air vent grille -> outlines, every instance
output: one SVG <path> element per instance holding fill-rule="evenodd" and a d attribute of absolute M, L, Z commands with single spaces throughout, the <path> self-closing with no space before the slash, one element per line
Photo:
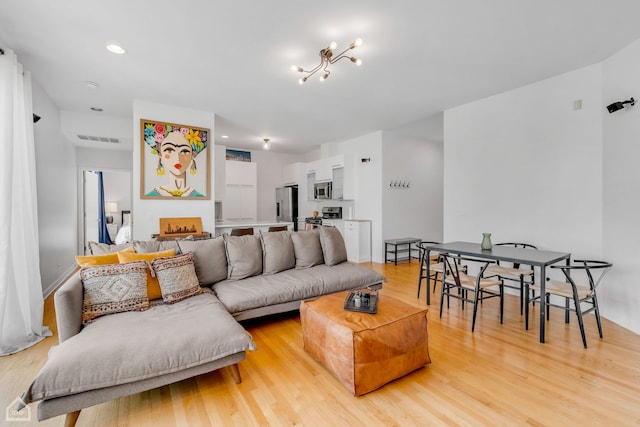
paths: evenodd
<path fill-rule="evenodd" d="M 89 141 L 101 142 L 114 143 L 120 143 L 119 139 L 115 138 L 105 137 L 93 136 L 81 135 L 77 135 L 77 136 L 80 140 Z"/>

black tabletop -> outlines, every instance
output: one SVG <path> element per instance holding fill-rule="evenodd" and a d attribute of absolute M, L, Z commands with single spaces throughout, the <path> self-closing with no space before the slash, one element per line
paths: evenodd
<path fill-rule="evenodd" d="M 462 242 L 459 241 L 440 244 L 427 244 L 423 245 L 426 249 L 441 252 L 449 252 L 462 255 L 476 256 L 481 258 L 505 261 L 538 266 L 547 266 L 571 257 L 570 253 L 531 249 L 532 248 L 518 248 L 507 246 L 495 246 L 490 250 L 482 250 L 480 243 Z"/>

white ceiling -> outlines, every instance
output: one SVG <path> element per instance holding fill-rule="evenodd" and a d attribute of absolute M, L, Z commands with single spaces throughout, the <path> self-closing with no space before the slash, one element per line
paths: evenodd
<path fill-rule="evenodd" d="M 347 139 L 381 129 L 390 129 L 436 114 L 449 108 L 598 62 L 640 37 L 640 0 L 377 0 L 357 1 L 231 0 L 0 0 L 0 46 L 10 47 L 62 111 L 128 119 L 132 114 L 133 98 L 216 112 L 215 142 L 239 148 L 260 149 L 262 137 L 271 137 L 274 152 L 307 152 L 322 143 Z M 336 40 L 340 51 L 358 36 L 365 42 L 351 53 L 363 59 L 362 68 L 343 60 L 331 66 L 332 76 L 322 84 L 315 76 L 302 86 L 297 84 L 299 74 L 289 70 L 292 63 L 310 69 L 319 64 L 318 51 Z M 129 51 L 118 57 L 104 50 L 107 41 L 116 41 Z M 86 80 L 97 82 L 101 87 L 92 90 L 83 84 Z M 103 113 L 91 113 L 90 107 L 104 108 Z M 219 138 L 224 134 L 231 136 L 227 141 Z"/>

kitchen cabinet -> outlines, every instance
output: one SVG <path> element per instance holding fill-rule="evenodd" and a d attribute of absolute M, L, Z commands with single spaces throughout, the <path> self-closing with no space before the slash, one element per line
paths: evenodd
<path fill-rule="evenodd" d="M 300 172 L 305 166 L 305 164 L 301 162 L 297 162 L 292 164 L 286 165 L 283 169 L 283 185 L 288 186 L 297 185 L 302 184 L 300 180 L 301 176 Z"/>
<path fill-rule="evenodd" d="M 332 170 L 329 162 L 325 159 L 317 161 L 315 169 L 315 182 L 326 182 L 332 180 Z"/>
<path fill-rule="evenodd" d="M 353 156 L 349 155 L 340 155 L 331 162 L 332 166 L 332 174 L 333 188 L 332 199 L 337 200 L 353 200 L 355 197 L 355 166 L 353 162 Z"/>
<path fill-rule="evenodd" d="M 257 182 L 257 163 L 251 162 L 232 161 L 228 160 L 225 164 L 225 175 L 226 185 L 256 186 Z"/>
<path fill-rule="evenodd" d="M 223 209 L 223 219 L 228 220 L 257 220 L 257 164 L 252 162 L 225 161 L 225 179 L 226 183 L 224 204 Z"/>
<path fill-rule="evenodd" d="M 344 239 L 345 231 L 345 222 L 344 220 L 328 219 L 323 219 L 322 221 L 322 225 L 325 226 L 332 226 L 338 229 L 343 237 Z"/>
<path fill-rule="evenodd" d="M 367 262 L 371 262 L 371 221 L 367 220 L 344 220 L 344 234 L 345 244 L 347 251 L 347 255 L 348 261 L 358 263 Z"/>
<path fill-rule="evenodd" d="M 257 188 L 254 186 L 241 186 L 227 185 L 227 190 L 223 212 L 223 218 L 226 220 L 251 220 L 255 221 L 257 218 Z"/>

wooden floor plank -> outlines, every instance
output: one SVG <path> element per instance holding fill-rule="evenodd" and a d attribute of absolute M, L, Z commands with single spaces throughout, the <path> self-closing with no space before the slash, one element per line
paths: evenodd
<path fill-rule="evenodd" d="M 462 311 L 457 300 L 439 317 L 439 295 L 435 293 L 428 311 L 429 351 L 433 363 L 364 396 L 355 398 L 327 371 L 303 351 L 299 314 L 291 313 L 242 323 L 254 337 L 258 350 L 247 353 L 247 359 L 239 364 L 243 383 L 237 385 L 226 369 L 82 410 L 77 427 L 122 425 L 137 426 L 311 426 L 475 426 L 480 425 L 551 426 L 640 425 L 640 336 L 604 319 L 604 339 L 599 339 L 593 315 L 586 316 L 585 323 L 589 348 L 584 350 L 575 318 L 566 326 L 561 310 L 553 310 L 551 320 L 547 325 L 547 344 L 538 343 L 537 306 L 532 310 L 530 329 L 524 330 L 524 317 L 519 314 L 518 298 L 511 294 L 506 296 L 504 324 L 499 323 L 497 301 L 488 300 L 480 308 L 475 332 L 471 333 L 471 307 Z M 23 391 L 45 361 L 48 349 L 58 341 L 54 336 L 19 354 L 0 358 L 0 407 L 4 407 Z M 380 303 L 388 295 L 419 307 L 426 307 L 424 288 L 418 301 L 416 296 L 419 267 L 416 261 L 397 265 L 365 264 L 389 278 L 381 292 Z M 51 297 L 45 303 L 45 323 L 55 331 L 55 316 Z M 13 423 L 18 426 L 62 426 L 63 416 L 40 423 Z M 32 405 L 34 419 L 37 408 Z"/>

